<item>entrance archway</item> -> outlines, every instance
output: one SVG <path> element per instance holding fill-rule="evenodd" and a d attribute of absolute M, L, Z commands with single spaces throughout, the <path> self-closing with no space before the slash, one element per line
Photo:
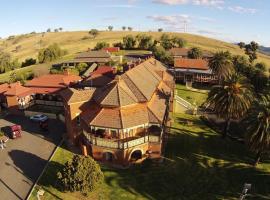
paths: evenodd
<path fill-rule="evenodd" d="M 140 150 L 136 150 L 132 152 L 130 158 L 131 161 L 135 161 L 141 159 L 142 159 L 142 151 Z"/>

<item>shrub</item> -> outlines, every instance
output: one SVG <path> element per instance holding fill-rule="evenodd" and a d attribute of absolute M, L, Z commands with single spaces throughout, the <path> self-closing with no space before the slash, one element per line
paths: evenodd
<path fill-rule="evenodd" d="M 30 58 L 26 59 L 24 60 L 26 61 L 22 62 L 21 67 L 24 67 L 36 64 L 36 59 Z"/>
<path fill-rule="evenodd" d="M 102 182 L 104 177 L 99 165 L 90 157 L 87 157 L 79 155 L 74 155 L 72 161 L 69 161 L 65 163 L 65 165 L 61 171 L 57 173 L 57 176 L 63 190 L 72 192 L 79 191 L 86 195 L 89 191 L 90 192 L 94 190 L 98 184 Z"/>
<path fill-rule="evenodd" d="M 103 42 L 98 42 L 95 47 L 94 50 L 100 50 L 104 48 L 109 47 L 109 43 Z"/>
<path fill-rule="evenodd" d="M 79 74 L 82 74 L 85 70 L 86 72 L 86 70 L 88 66 L 86 63 L 78 63 L 80 64 L 76 65 L 76 69 L 78 70 Z"/>

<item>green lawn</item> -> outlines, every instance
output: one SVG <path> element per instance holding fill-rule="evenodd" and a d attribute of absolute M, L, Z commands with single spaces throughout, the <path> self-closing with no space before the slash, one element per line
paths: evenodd
<path fill-rule="evenodd" d="M 218 134 L 208 127 L 197 117 L 184 114 L 173 115 L 174 123 L 166 145 L 165 160 L 163 164 L 153 164 L 146 162 L 142 165 L 136 166 L 126 170 L 119 170 L 101 166 L 105 176 L 105 180 L 103 184 L 87 198 L 82 196 L 78 193 L 63 193 L 54 188 L 56 172 L 64 162 L 72 157 L 72 153 L 62 148 L 59 149 L 53 158 L 49 166 L 39 183 L 45 190 L 45 199 L 65 199 L 69 200 L 82 199 L 98 199 L 129 200 L 136 199 L 140 200 L 147 199 L 155 199 L 162 200 L 167 199 L 206 200 L 219 199 L 238 199 L 243 186 L 245 182 L 252 183 L 252 197 L 247 198 L 256 200 L 270 199 L 270 159 L 267 163 L 261 164 L 256 168 L 248 164 L 252 162 L 253 156 L 246 149 L 244 145 L 235 142 L 228 139 L 224 140 Z M 187 120 L 192 121 L 193 124 L 186 125 Z"/>
<path fill-rule="evenodd" d="M 205 101 L 207 97 L 207 93 L 198 91 L 192 91 L 186 88 L 186 86 L 181 84 L 176 84 L 176 88 L 177 94 L 178 96 L 184 99 L 192 104 L 196 103 L 198 106 L 205 102 Z"/>

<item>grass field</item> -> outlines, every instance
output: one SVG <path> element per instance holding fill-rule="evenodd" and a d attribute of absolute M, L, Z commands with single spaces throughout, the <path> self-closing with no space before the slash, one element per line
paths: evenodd
<path fill-rule="evenodd" d="M 64 148 L 58 149 L 45 173 L 40 180 L 39 185 L 45 189 L 45 195 L 43 199 L 49 200 L 58 199 L 73 200 L 78 199 L 127 200 L 135 200 L 153 199 L 162 200 L 166 199 L 203 200 L 210 200 L 215 199 L 222 200 L 237 200 L 242 190 L 243 184 L 247 182 L 252 184 L 251 196 L 247 199 L 265 200 L 270 198 L 270 160 L 269 160 L 255 168 L 248 164 L 253 161 L 253 156 L 246 149 L 243 145 L 232 141 L 228 139 L 224 140 L 221 136 L 208 127 L 197 117 L 184 114 L 175 114 L 173 128 L 167 142 L 164 163 L 158 165 L 147 162 L 142 165 L 133 167 L 126 170 L 117 170 L 102 166 L 102 169 L 105 175 L 105 181 L 97 190 L 93 192 L 86 198 L 78 193 L 65 193 L 61 192 L 55 188 L 55 182 L 56 172 L 63 164 L 72 157 L 72 153 Z M 186 123 L 187 120 L 192 121 L 192 125 Z M 31 199 L 35 199 L 36 189 Z"/>
<path fill-rule="evenodd" d="M 81 51 L 85 51 L 89 48 L 93 48 L 97 42 L 101 41 L 105 41 L 111 44 L 117 42 L 121 41 L 123 37 L 129 34 L 136 35 L 142 33 L 148 34 L 152 36 L 157 39 L 164 33 L 155 32 L 117 31 L 111 31 L 113 32 L 105 31 L 101 32 L 96 38 L 91 38 L 87 31 L 75 31 L 73 32 L 62 32 L 54 33 L 36 34 L 20 35 L 11 40 L 0 40 L 0 48 L 5 51 L 10 52 L 13 56 L 21 61 L 27 58 L 31 57 L 36 58 L 38 50 L 47 46 L 53 43 L 58 43 L 62 48 L 67 49 L 70 55 L 73 55 Z M 233 44 L 228 43 L 217 40 L 196 35 L 180 33 L 168 33 L 171 35 L 177 35 L 187 40 L 188 42 L 188 46 L 191 47 L 195 46 L 210 51 L 215 52 L 219 50 L 228 50 L 234 54 L 244 54 L 243 50 L 242 50 L 237 46 Z M 259 61 L 264 61 L 270 67 L 270 57 L 263 54 L 259 54 Z M 15 51 L 17 46 L 21 46 L 19 50 Z"/>
<path fill-rule="evenodd" d="M 199 106 L 203 104 L 207 98 L 208 94 L 204 92 L 198 91 L 192 91 L 186 88 L 186 86 L 181 84 L 176 84 L 176 88 L 177 94 L 178 96 L 184 99 L 190 103 L 194 105 L 194 103 Z"/>

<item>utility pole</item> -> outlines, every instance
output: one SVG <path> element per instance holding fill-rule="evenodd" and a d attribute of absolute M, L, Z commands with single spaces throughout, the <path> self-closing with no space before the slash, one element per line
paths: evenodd
<path fill-rule="evenodd" d="M 249 192 L 247 191 L 251 189 L 251 184 L 245 183 L 241 194 L 239 200 L 245 200 L 245 199 L 248 194 L 247 193 Z"/>
<path fill-rule="evenodd" d="M 188 21 L 186 19 L 183 21 L 184 27 L 184 33 L 188 33 L 187 32 Z"/>

